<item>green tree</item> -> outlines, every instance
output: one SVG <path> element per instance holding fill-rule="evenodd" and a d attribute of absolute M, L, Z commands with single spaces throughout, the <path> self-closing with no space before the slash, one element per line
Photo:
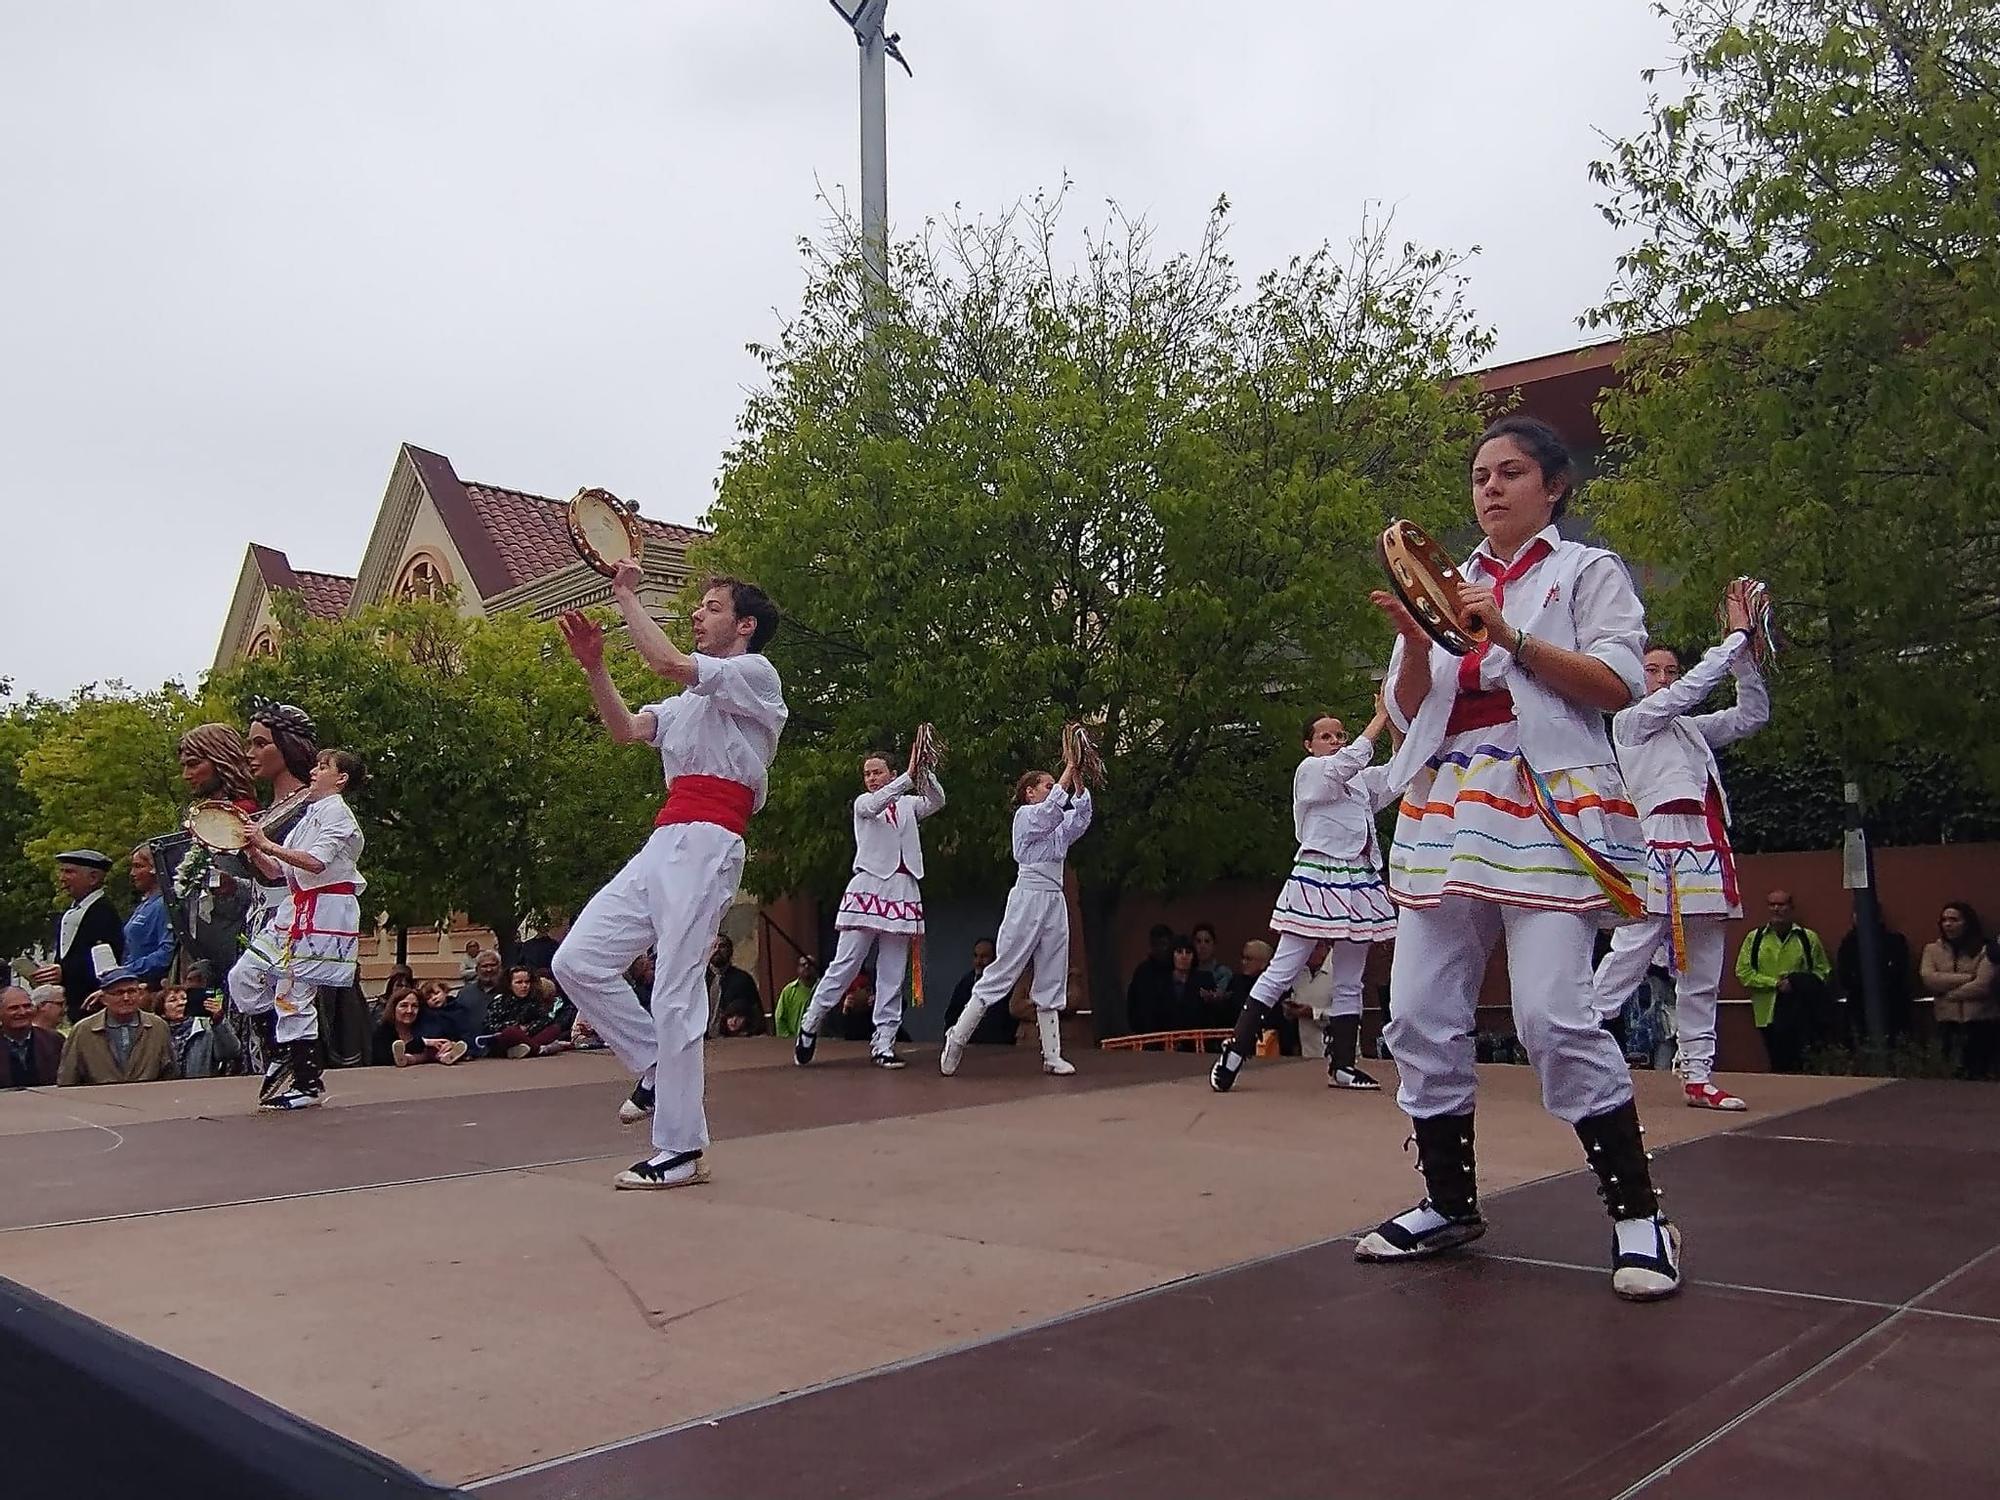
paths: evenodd
<path fill-rule="evenodd" d="M 368 782 L 353 800 L 368 841 L 362 869 L 369 882 L 367 907 L 406 927 L 435 923 L 458 911 L 506 936 L 533 914 L 578 906 L 630 855 L 631 835 L 660 796 L 657 763 L 647 749 L 613 746 L 593 715 L 584 678 L 563 650 L 553 627 L 516 614 L 469 621 L 449 602 L 412 601 L 372 607 L 351 620 L 313 621 L 288 599 L 280 603 L 283 648 L 277 656 L 241 662 L 209 682 L 208 696 L 220 716 L 241 723 L 254 693 L 296 703 L 313 715 L 323 744 L 355 748 L 368 764 Z M 613 671 L 635 700 L 665 693 L 631 652 L 612 652 Z"/>
<path fill-rule="evenodd" d="M 1665 8 L 1679 43 L 1682 96 L 1653 99 L 1650 127 L 1593 167 L 1612 223 L 1639 233 L 1606 302 L 1589 317 L 1630 337 L 1625 387 L 1602 404 L 1615 470 L 1591 492 L 1595 521 L 1629 555 L 1659 564 L 1672 585 L 1648 600 L 1656 621 L 1690 637 L 1712 630 L 1711 611 L 1728 577 L 1749 572 L 1770 580 L 1795 647 L 1778 678 L 1779 714 L 1877 802 L 1895 795 L 1908 770 L 1942 754 L 2000 787 L 2000 726 L 1986 682 L 2000 644 L 2000 94 L 2000 10 L 1986 0 L 1685 0 Z"/>
<path fill-rule="evenodd" d="M 1371 542 L 1390 515 L 1441 526 L 1459 514 L 1464 448 L 1476 428 L 1476 392 L 1449 381 L 1488 347 L 1466 313 L 1453 257 L 1397 244 L 1371 226 L 1343 262 L 1323 248 L 1244 288 L 1223 248 L 1224 203 L 1191 253 L 1157 257 L 1143 228 L 1114 217 L 1072 269 L 1054 255 L 1058 204 L 991 223 L 949 222 L 894 250 L 888 294 L 872 296 L 850 234 L 814 250 L 802 306 L 772 345 L 756 347 L 769 382 L 751 397 L 726 461 L 703 561 L 759 579 L 787 611 L 776 651 L 793 712 L 750 880 L 759 890 L 837 889 L 845 877 L 859 752 L 902 747 L 919 721 L 932 721 L 952 747 L 946 780 L 955 801 L 937 831 L 934 888 L 992 890 L 1006 867 L 1011 783 L 1022 768 L 1050 765 L 1066 718 L 1097 724 L 1112 777 L 1097 827 L 1076 853 L 1099 1008 L 1118 993 L 1107 934 L 1122 889 L 1178 890 L 1234 873 L 1272 874 L 1289 852 L 1288 781 L 1303 714 L 1327 707 L 1363 719 L 1389 636 L 1365 600 L 1378 578 Z"/>

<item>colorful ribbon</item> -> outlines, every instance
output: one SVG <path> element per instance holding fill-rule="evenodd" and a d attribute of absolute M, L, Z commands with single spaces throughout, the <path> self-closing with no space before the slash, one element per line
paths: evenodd
<path fill-rule="evenodd" d="M 1529 801 L 1545 825 L 1601 888 L 1613 909 L 1626 919 L 1638 918 L 1643 912 L 1643 902 L 1623 872 L 1597 851 L 1575 836 L 1562 822 L 1553 793 L 1541 776 L 1524 759 L 1520 761 L 1521 779 Z"/>

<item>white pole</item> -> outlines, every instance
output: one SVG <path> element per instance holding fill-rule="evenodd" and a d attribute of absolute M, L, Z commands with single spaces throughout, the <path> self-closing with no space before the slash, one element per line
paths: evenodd
<path fill-rule="evenodd" d="M 886 100 L 885 67 L 887 44 L 885 29 L 886 0 L 866 5 L 858 35 L 860 59 L 859 64 L 862 221 L 864 259 L 878 291 L 886 288 L 888 234 L 886 200 Z"/>

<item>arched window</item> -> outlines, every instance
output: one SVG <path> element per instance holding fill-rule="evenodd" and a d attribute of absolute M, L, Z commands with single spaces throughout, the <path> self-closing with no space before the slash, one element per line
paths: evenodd
<path fill-rule="evenodd" d="M 249 644 L 246 654 L 249 658 L 261 658 L 274 656 L 279 652 L 275 633 L 271 627 L 267 626 L 258 631 Z"/>
<path fill-rule="evenodd" d="M 440 601 L 452 586 L 452 580 L 444 562 L 433 553 L 420 552 L 410 557 L 403 567 L 393 591 L 394 598 L 406 600 L 423 599 Z"/>

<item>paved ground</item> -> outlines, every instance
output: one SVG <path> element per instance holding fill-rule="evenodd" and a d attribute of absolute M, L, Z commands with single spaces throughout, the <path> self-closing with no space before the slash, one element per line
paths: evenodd
<path fill-rule="evenodd" d="M 1732 1080 L 1759 1108 L 1734 1119 L 1679 1108 L 1669 1079 L 1641 1076 L 1641 1095 L 1670 1207 L 1686 1226 L 1693 1286 L 1673 1304 L 1630 1308 L 1608 1293 L 1607 1229 L 1569 1133 L 1541 1113 L 1526 1069 L 1482 1069 L 1482 1178 L 1495 1231 L 1470 1255 L 1418 1268 L 1357 1267 L 1344 1237 L 1412 1201 L 1418 1189 L 1391 1099 L 1329 1092 L 1312 1064 L 1259 1062 L 1226 1099 L 1208 1092 L 1197 1058 L 1089 1053 L 1076 1079 L 1045 1079 L 1029 1050 L 975 1049 L 957 1080 L 920 1065 L 890 1076 L 830 1043 L 814 1070 L 794 1070 L 781 1043 L 754 1040 L 712 1049 L 713 1184 L 664 1195 L 612 1193 L 607 1179 L 644 1146 L 613 1119 L 624 1084 L 603 1056 L 330 1075 L 336 1101 L 313 1116 L 258 1118 L 241 1080 L 0 1097 L 0 1255 L 10 1276 L 443 1480 L 482 1482 L 496 1497 L 1297 1495 L 1462 1493 L 1528 1497 L 1987 1494 L 2000 1452 L 2000 1088 L 1758 1077 Z"/>

